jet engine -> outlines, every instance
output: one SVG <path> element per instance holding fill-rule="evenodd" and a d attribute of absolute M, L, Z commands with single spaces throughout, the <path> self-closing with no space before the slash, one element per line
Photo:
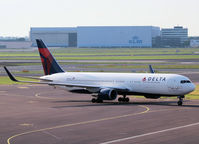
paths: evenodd
<path fill-rule="evenodd" d="M 115 100 L 117 97 L 117 91 L 113 89 L 105 88 L 103 90 L 102 88 L 98 94 L 98 98 L 104 100 Z"/>

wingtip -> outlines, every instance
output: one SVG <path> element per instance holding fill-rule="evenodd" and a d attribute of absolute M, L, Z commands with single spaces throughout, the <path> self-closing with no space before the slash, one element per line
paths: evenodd
<path fill-rule="evenodd" d="M 14 76 L 10 73 L 6 66 L 4 66 L 4 68 L 7 74 L 12 81 L 18 82 L 18 80 L 16 80 Z"/>

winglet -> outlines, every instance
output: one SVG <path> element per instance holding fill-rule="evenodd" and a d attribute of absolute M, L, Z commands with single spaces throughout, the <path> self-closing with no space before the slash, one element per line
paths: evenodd
<path fill-rule="evenodd" d="M 17 82 L 28 83 L 41 84 L 49 84 L 49 82 L 41 82 L 27 81 L 22 81 L 18 80 L 13 76 L 15 75 L 12 75 L 10 71 L 5 67 L 7 66 L 4 66 L 4 68 L 7 74 L 12 81 Z"/>
<path fill-rule="evenodd" d="M 151 73 L 155 73 L 154 68 L 153 70 L 152 65 L 149 65 L 150 74 Z"/>
<path fill-rule="evenodd" d="M 6 67 L 5 65 L 4 68 L 7 74 L 12 81 L 18 82 L 19 81 L 15 79 L 15 78 L 9 71 Z"/>

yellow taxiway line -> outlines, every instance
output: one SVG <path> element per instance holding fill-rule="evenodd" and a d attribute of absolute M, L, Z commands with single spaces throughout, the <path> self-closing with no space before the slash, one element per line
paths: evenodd
<path fill-rule="evenodd" d="M 149 107 L 145 106 L 139 105 L 140 107 L 145 108 L 145 111 L 144 111 L 137 113 L 128 114 L 119 116 L 109 117 L 95 120 L 85 121 L 77 123 L 68 124 L 56 126 L 52 127 L 46 128 L 35 130 L 29 131 L 22 133 L 17 134 L 12 136 L 7 139 L 7 144 L 11 144 L 10 141 L 15 138 L 20 136 L 29 134 L 38 132 L 42 132 L 43 131 L 55 129 L 67 127 L 79 125 L 88 124 L 94 123 L 98 122 L 111 120 L 123 118 L 133 116 L 142 114 L 147 113 L 150 109 Z"/>
<path fill-rule="evenodd" d="M 17 87 L 20 89 L 29 89 L 29 87 Z"/>
<path fill-rule="evenodd" d="M 180 110 L 191 109 L 189 108 L 178 108 L 172 109 L 174 108 L 170 109 L 163 109 L 150 111 L 149 112 L 150 108 L 146 106 L 138 105 L 139 106 L 145 108 L 145 111 L 144 111 L 137 113 L 128 114 L 119 116 L 109 117 L 95 120 L 85 121 L 77 123 L 68 124 L 62 125 L 46 128 L 35 130 L 29 131 L 22 133 L 14 135 L 7 139 L 7 144 L 11 144 L 10 141 L 15 138 L 20 136 L 29 134 L 38 132 L 42 132 L 48 130 L 57 129 L 67 127 L 79 125 L 88 124 L 104 121 L 112 120 L 117 119 L 128 117 L 135 116 L 135 115 L 139 115 L 147 113 L 161 112 L 165 111 Z"/>

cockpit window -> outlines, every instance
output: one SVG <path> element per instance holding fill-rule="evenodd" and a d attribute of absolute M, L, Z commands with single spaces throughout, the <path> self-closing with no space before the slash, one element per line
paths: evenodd
<path fill-rule="evenodd" d="M 187 80 L 181 80 L 181 84 L 187 83 L 191 83 L 191 81 Z"/>

